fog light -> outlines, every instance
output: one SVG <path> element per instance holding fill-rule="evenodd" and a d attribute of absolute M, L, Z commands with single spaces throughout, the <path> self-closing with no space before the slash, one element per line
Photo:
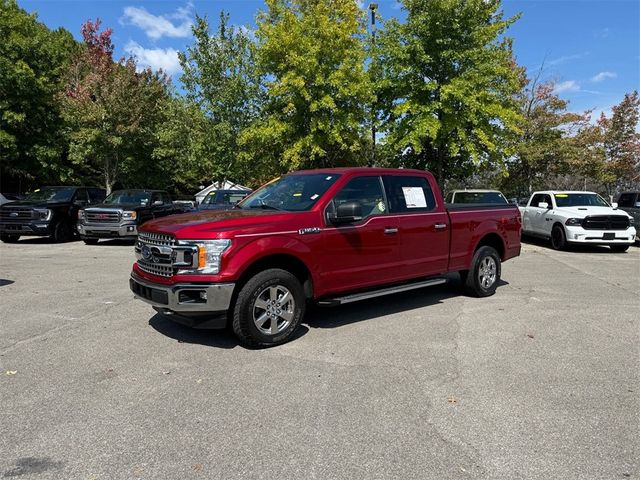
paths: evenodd
<path fill-rule="evenodd" d="M 205 291 L 201 291 L 199 294 L 201 299 L 206 301 L 207 299 L 207 292 Z"/>
<path fill-rule="evenodd" d="M 132 232 L 134 229 L 134 227 L 132 226 L 128 226 L 127 228 L 127 232 Z"/>

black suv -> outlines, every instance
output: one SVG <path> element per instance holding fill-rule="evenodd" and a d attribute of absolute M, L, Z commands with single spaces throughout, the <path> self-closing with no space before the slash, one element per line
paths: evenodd
<path fill-rule="evenodd" d="M 86 244 L 96 244 L 100 238 L 136 239 L 138 226 L 149 220 L 185 211 L 182 205 L 175 205 L 167 192 L 159 190 L 135 189 L 113 191 L 101 204 L 80 210 L 78 214 L 78 232 Z"/>
<path fill-rule="evenodd" d="M 91 204 L 101 202 L 105 197 L 105 190 L 91 187 L 53 186 L 49 186 L 32 192 L 23 200 L 8 203 L 0 207 L 0 241 L 7 243 L 13 243 L 18 241 L 21 236 L 47 236 L 56 242 L 64 242 L 72 239 L 75 233 L 75 228 L 78 210 Z"/>

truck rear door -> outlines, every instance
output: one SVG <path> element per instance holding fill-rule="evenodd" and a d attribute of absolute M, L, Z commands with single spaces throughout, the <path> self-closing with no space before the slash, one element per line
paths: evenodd
<path fill-rule="evenodd" d="M 446 272 L 448 268 L 450 232 L 449 218 L 437 187 L 433 178 L 429 179 L 425 176 L 403 174 L 382 176 L 389 205 L 389 220 L 397 225 L 400 245 L 400 255 L 402 262 L 402 271 L 407 278 L 435 275 Z"/>

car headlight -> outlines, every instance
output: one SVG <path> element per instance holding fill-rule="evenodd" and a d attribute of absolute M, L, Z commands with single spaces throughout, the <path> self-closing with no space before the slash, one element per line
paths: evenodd
<path fill-rule="evenodd" d="M 36 219 L 42 221 L 47 221 L 51 219 L 52 214 L 52 210 L 48 209 L 34 209 L 35 215 L 36 215 Z"/>
<path fill-rule="evenodd" d="M 78 220 L 84 220 L 85 218 L 85 211 L 83 210 L 78 210 Z"/>
<path fill-rule="evenodd" d="M 630 226 L 634 226 L 635 222 L 635 219 L 633 217 L 629 217 L 629 222 Z"/>
<path fill-rule="evenodd" d="M 206 240 L 180 241 L 178 245 L 191 245 L 197 247 L 197 258 L 193 258 L 193 264 L 195 268 L 185 270 L 181 270 L 177 273 L 215 274 L 219 274 L 222 255 L 231 245 L 231 240 L 227 239 L 219 239 L 217 240 Z"/>
<path fill-rule="evenodd" d="M 126 220 L 135 220 L 137 217 L 137 212 L 135 211 L 123 211 L 122 214 L 122 218 Z"/>
<path fill-rule="evenodd" d="M 568 226 L 582 226 L 582 223 L 583 219 L 579 218 L 570 218 L 565 221 L 565 225 Z"/>

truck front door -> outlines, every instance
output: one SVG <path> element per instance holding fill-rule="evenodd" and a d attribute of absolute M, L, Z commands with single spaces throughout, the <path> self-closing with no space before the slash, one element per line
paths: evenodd
<path fill-rule="evenodd" d="M 401 262 L 398 245 L 398 225 L 387 216 L 388 209 L 385 200 L 381 178 L 377 176 L 361 176 L 352 179 L 337 193 L 327 206 L 324 213 L 326 226 L 323 230 L 322 257 L 319 261 L 320 269 L 320 277 L 328 292 L 337 292 L 358 289 L 402 279 Z M 362 220 L 347 225 L 332 225 L 328 218 L 344 202 L 358 202 L 362 208 Z"/>

